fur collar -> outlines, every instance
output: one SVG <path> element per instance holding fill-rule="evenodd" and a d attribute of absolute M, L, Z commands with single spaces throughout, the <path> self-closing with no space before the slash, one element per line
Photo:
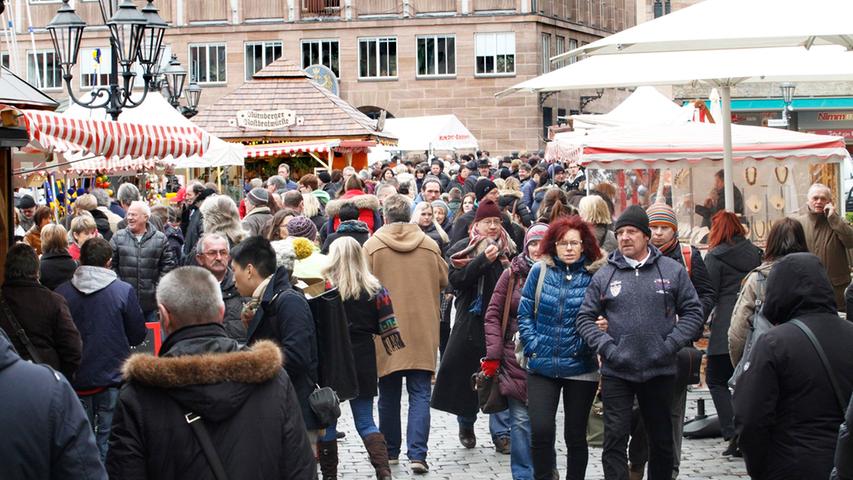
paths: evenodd
<path fill-rule="evenodd" d="M 326 215 L 331 218 L 338 216 L 341 206 L 348 203 L 354 204 L 359 210 L 366 209 L 377 211 L 381 208 L 378 199 L 375 195 L 367 194 L 359 195 L 349 198 L 332 200 L 326 205 Z"/>
<path fill-rule="evenodd" d="M 505 190 L 499 190 L 499 194 L 501 198 L 506 197 L 510 197 L 520 199 L 524 198 L 523 197 L 523 192 L 514 190 L 509 190 L 503 189 Z"/>
<path fill-rule="evenodd" d="M 189 355 L 174 357 L 158 357 L 148 354 L 134 354 L 125 363 L 122 369 L 123 379 L 161 388 L 174 388 L 192 385 L 204 385 L 225 382 L 232 382 L 256 384 L 265 382 L 275 377 L 282 367 L 283 356 L 281 351 L 275 343 L 267 340 L 260 340 L 249 349 L 225 353 L 212 353 L 200 355 Z"/>
<path fill-rule="evenodd" d="M 608 259 L 606 252 L 602 250 L 602 257 L 597 260 L 592 262 L 588 261 L 585 263 L 585 267 L 588 272 L 593 275 L 601 268 L 607 263 Z M 549 255 L 542 258 L 541 261 L 549 267 L 554 267 L 555 263 L 552 257 Z"/>

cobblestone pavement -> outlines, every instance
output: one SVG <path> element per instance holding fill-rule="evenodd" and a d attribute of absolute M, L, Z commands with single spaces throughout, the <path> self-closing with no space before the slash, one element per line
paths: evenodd
<path fill-rule="evenodd" d="M 465 450 L 459 443 L 457 437 L 458 432 L 455 417 L 447 413 L 431 410 L 432 415 L 428 461 L 431 473 L 416 476 L 411 474 L 405 456 L 405 436 L 400 464 L 392 467 L 395 479 L 420 478 L 427 480 L 459 479 L 470 480 L 511 480 L 509 456 L 495 452 L 488 430 L 488 420 L 482 416 L 477 421 L 476 430 L 478 445 L 474 450 Z M 680 479 L 701 480 L 725 480 L 748 479 L 742 459 L 730 459 L 720 455 L 725 446 L 722 438 L 696 440 L 684 439 Z M 364 448 L 356 433 L 349 408 L 345 403 L 342 407 L 343 414 L 339 422 L 339 428 L 347 433 L 346 439 L 340 440 L 339 449 L 340 461 L 339 478 L 346 479 L 363 480 L 375 478 Z M 586 478 L 592 480 L 603 479 L 601 460 L 601 448 L 591 448 Z M 707 390 L 689 391 L 687 417 L 692 418 L 696 412 L 696 399 L 704 397 L 707 413 L 713 413 L 713 405 Z M 561 474 L 565 475 L 565 449 L 560 434 L 563 422 L 561 406 L 558 410 L 557 442 L 558 464 Z M 403 388 L 403 432 L 405 432 L 406 410 L 406 392 Z"/>

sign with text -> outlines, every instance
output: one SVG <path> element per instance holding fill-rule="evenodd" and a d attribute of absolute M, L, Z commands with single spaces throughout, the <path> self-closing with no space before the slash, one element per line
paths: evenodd
<path fill-rule="evenodd" d="M 232 126 L 236 126 L 240 128 L 254 130 L 274 130 L 286 128 L 296 125 L 301 125 L 305 122 L 303 117 L 297 117 L 295 112 L 291 110 L 271 110 L 267 111 L 241 110 L 237 112 L 236 119 L 229 122 Z"/>

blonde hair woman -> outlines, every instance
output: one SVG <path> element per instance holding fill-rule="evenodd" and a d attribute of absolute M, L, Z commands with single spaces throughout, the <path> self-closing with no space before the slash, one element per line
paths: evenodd
<path fill-rule="evenodd" d="M 68 249 L 72 259 L 79 260 L 80 250 L 83 244 L 89 239 L 98 236 L 97 225 L 95 220 L 89 212 L 82 212 L 71 221 L 71 244 Z"/>
<path fill-rule="evenodd" d="M 331 243 L 329 251 L 329 265 L 324 271 L 324 276 L 339 291 L 350 327 L 350 336 L 355 366 L 358 373 L 359 397 L 350 400 L 355 426 L 364 443 L 378 479 L 391 480 L 388 452 L 384 437 L 377 427 L 373 417 L 373 399 L 377 394 L 378 379 L 375 348 L 376 344 L 381 344 L 389 355 L 405 346 L 398 330 L 389 294 L 369 269 L 360 244 L 351 237 L 341 237 Z M 336 424 L 326 428 L 326 434 L 319 443 L 321 452 L 336 449 Z M 336 472 L 337 458 L 320 455 L 320 466 L 325 478 L 327 473 Z M 374 344 L 374 336 L 382 340 Z"/>
<path fill-rule="evenodd" d="M 229 197 L 225 195 L 213 195 L 204 200 L 200 208 L 203 221 L 203 229 L 205 233 L 217 233 L 225 236 L 228 240 L 231 247 L 235 246 L 249 235 L 243 228 L 240 220 L 239 213 L 236 203 Z"/>
<path fill-rule="evenodd" d="M 604 199 L 597 195 L 587 195 L 581 199 L 578 207 L 580 217 L 593 227 L 593 233 L 600 247 L 609 253 L 619 247 L 616 240 L 615 235 L 609 227 L 612 222 L 609 209 Z"/>
<path fill-rule="evenodd" d="M 428 202 L 421 202 L 416 205 L 411 218 L 410 223 L 418 224 L 424 233 L 436 242 L 440 249 L 443 255 L 448 247 L 449 237 L 442 227 L 438 224 L 433 213 L 433 206 Z"/>
<path fill-rule="evenodd" d="M 43 251 L 39 266 L 39 279 L 41 284 L 52 290 L 63 283 L 70 280 L 77 266 L 77 262 L 74 261 L 68 251 L 67 230 L 60 224 L 48 224 L 41 229 L 41 238 Z"/>

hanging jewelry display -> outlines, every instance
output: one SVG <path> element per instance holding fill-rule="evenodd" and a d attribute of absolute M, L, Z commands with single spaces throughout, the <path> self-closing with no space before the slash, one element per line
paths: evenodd
<path fill-rule="evenodd" d="M 785 184 L 788 178 L 789 171 L 787 166 L 777 166 L 774 170 L 775 175 L 777 180 L 780 184 Z"/>
<path fill-rule="evenodd" d="M 747 200 L 747 205 L 750 210 L 754 213 L 759 213 L 763 207 L 763 203 L 757 195 L 754 194 L 749 196 Z"/>
<path fill-rule="evenodd" d="M 690 169 L 681 169 L 675 174 L 673 182 L 676 187 L 680 188 L 685 188 L 687 180 L 690 174 Z"/>
<path fill-rule="evenodd" d="M 785 202 L 784 198 L 780 195 L 775 195 L 775 194 L 771 197 L 770 201 L 771 205 L 777 210 L 783 211 L 785 207 Z"/>
<path fill-rule="evenodd" d="M 767 233 L 767 222 L 762 221 L 757 219 L 754 223 L 754 229 L 757 241 L 764 241 L 765 237 Z"/>
<path fill-rule="evenodd" d="M 750 185 L 755 185 L 757 180 L 757 167 L 748 167 L 745 171 L 745 176 L 746 182 Z"/>

